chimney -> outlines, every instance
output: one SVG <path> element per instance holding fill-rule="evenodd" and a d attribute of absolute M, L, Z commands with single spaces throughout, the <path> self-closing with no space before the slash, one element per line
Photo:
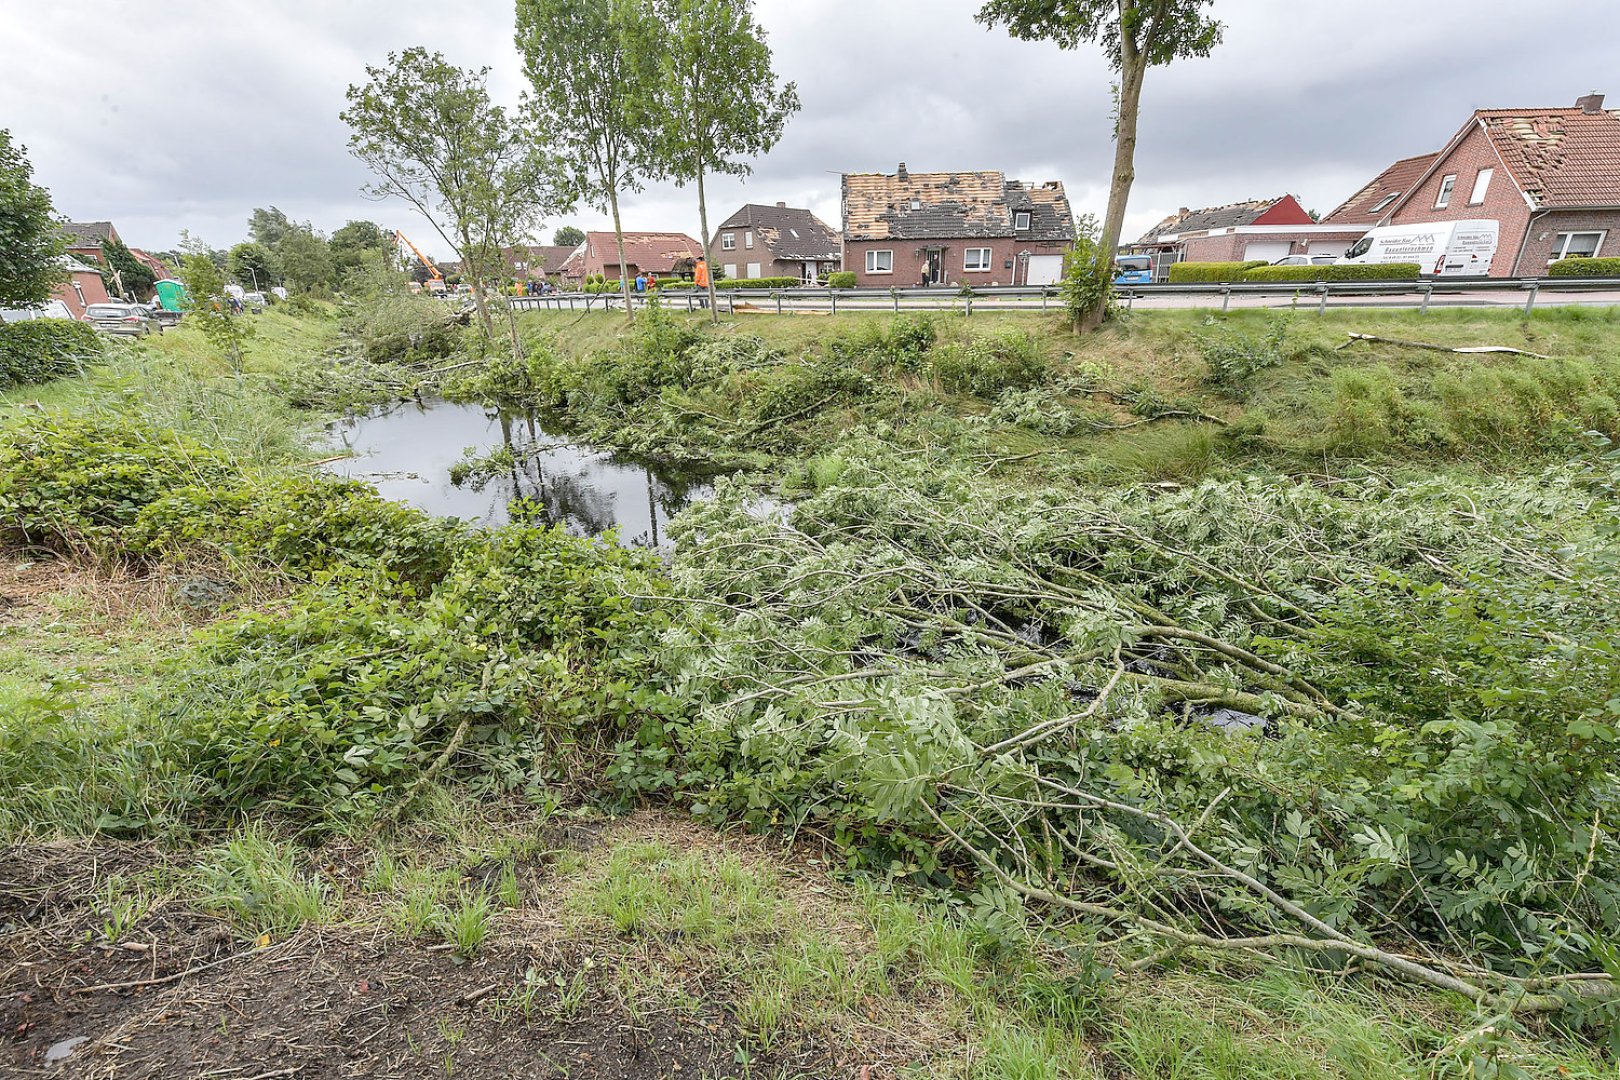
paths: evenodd
<path fill-rule="evenodd" d="M 1597 114 L 1603 111 L 1604 95 L 1595 91 L 1588 95 L 1577 99 L 1576 104 L 1585 114 Z"/>
<path fill-rule="evenodd" d="M 786 204 L 785 201 L 778 201 L 775 205 L 779 208 L 786 208 Z"/>
<path fill-rule="evenodd" d="M 1185 217 L 1191 213 L 1190 208 L 1186 207 L 1180 207 L 1179 210 L 1179 216 Z"/>
<path fill-rule="evenodd" d="M 907 181 L 909 178 L 906 163 L 902 161 L 898 164 L 897 178 L 902 181 Z"/>

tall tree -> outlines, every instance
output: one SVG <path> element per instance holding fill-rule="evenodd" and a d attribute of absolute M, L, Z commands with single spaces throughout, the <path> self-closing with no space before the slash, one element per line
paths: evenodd
<path fill-rule="evenodd" d="M 574 226 L 563 226 L 556 230 L 553 237 L 553 244 L 558 246 L 576 247 L 586 239 L 584 231 Z"/>
<path fill-rule="evenodd" d="M 130 298 L 146 298 L 152 296 L 155 275 L 148 265 L 138 260 L 123 241 L 114 236 L 102 242 L 102 254 L 106 264 L 102 276 L 115 294 Z"/>
<path fill-rule="evenodd" d="M 278 207 L 272 206 L 268 208 L 255 208 L 250 215 L 249 226 L 249 233 L 252 240 L 263 245 L 272 252 L 278 252 L 286 233 L 297 227 Z"/>
<path fill-rule="evenodd" d="M 768 152 L 779 140 L 786 123 L 800 105 L 795 83 L 779 85 L 763 29 L 754 21 L 752 0 L 653 0 L 663 33 L 658 53 L 663 73 L 663 91 L 652 99 L 661 130 L 666 173 L 678 182 L 696 181 L 704 257 L 708 257 L 711 236 L 707 219 L 705 173 L 745 175 L 752 171 L 748 158 Z M 710 319 L 718 321 L 713 273 L 708 280 Z"/>
<path fill-rule="evenodd" d="M 341 114 L 352 130 L 349 149 L 379 177 L 368 190 L 378 197 L 398 197 L 413 206 L 461 257 L 464 278 L 471 286 L 486 341 L 495 338 L 486 290 L 501 277 L 500 248 L 528 230 L 542 211 L 554 208 L 555 190 L 548 161 L 526 129 L 490 99 L 487 87 L 489 68 L 466 70 L 450 65 L 441 54 L 414 47 L 389 55 L 386 67 L 367 67 L 368 84 L 347 89 L 349 107 Z M 514 332 L 514 351 L 522 351 Z"/>
<path fill-rule="evenodd" d="M 275 253 L 287 285 L 296 292 L 307 292 L 329 286 L 334 276 L 334 262 L 326 239 L 306 225 L 295 225 L 283 235 Z"/>
<path fill-rule="evenodd" d="M 334 274 L 340 286 L 350 276 L 376 261 L 378 255 L 389 247 L 389 237 L 378 224 L 365 220 L 348 222 L 333 232 L 328 241 L 328 245 L 333 265 Z"/>
<path fill-rule="evenodd" d="M 281 281 L 281 268 L 273 253 L 264 244 L 252 241 L 243 241 L 233 246 L 227 254 L 226 270 L 242 287 L 254 290 L 267 290 Z"/>
<path fill-rule="evenodd" d="M 1098 274 L 1108 273 L 1118 247 L 1128 200 L 1133 181 L 1140 98 L 1147 68 L 1167 65 L 1177 59 L 1207 56 L 1221 40 L 1223 27 L 1207 13 L 1214 0 L 986 0 L 976 18 L 986 25 L 1005 25 L 1011 35 L 1022 40 L 1051 40 L 1063 49 L 1075 49 L 1082 43 L 1099 43 L 1118 76 L 1115 157 L 1106 212 L 1095 255 Z M 1092 329 L 1101 324 L 1107 305 L 1099 304 L 1081 320 L 1083 328 Z"/>
<path fill-rule="evenodd" d="M 32 182 L 32 170 L 24 148 L 13 143 L 9 131 L 0 128 L 0 305 L 36 305 L 50 298 L 53 287 L 65 277 L 61 259 L 65 244 L 55 217 L 48 191 Z"/>
<path fill-rule="evenodd" d="M 655 51 L 661 37 L 646 0 L 517 0 L 516 39 L 533 92 L 526 109 L 542 140 L 557 153 L 571 196 L 612 214 L 626 313 L 633 318 L 619 201 L 621 192 L 641 190 L 643 180 L 658 176 L 659 129 L 649 105 L 667 89 L 659 84 L 659 65 Z"/>

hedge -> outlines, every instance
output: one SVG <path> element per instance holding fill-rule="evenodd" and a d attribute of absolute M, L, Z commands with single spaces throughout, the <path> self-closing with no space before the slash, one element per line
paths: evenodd
<path fill-rule="evenodd" d="M 840 289 L 850 289 L 855 287 L 857 278 L 855 272 L 849 271 L 838 271 L 829 274 L 828 281 L 829 288 Z"/>
<path fill-rule="evenodd" d="M 55 378 L 78 374 L 85 363 L 99 359 L 102 355 L 102 339 L 90 324 L 61 318 L 46 318 L 10 323 L 0 323 L 0 389 L 48 381 Z"/>
<path fill-rule="evenodd" d="M 717 287 L 723 289 L 768 289 L 797 287 L 803 285 L 803 279 L 795 277 L 767 277 L 754 279 L 730 279 L 718 284 Z"/>
<path fill-rule="evenodd" d="M 1244 272 L 1251 269 L 1268 265 L 1264 260 L 1239 262 L 1179 262 L 1171 265 L 1168 280 L 1172 283 L 1215 283 L 1240 281 Z"/>
<path fill-rule="evenodd" d="M 1551 277 L 1561 277 L 1620 278 L 1620 258 L 1571 257 L 1558 260 L 1551 264 L 1549 271 Z"/>
<path fill-rule="evenodd" d="M 1306 266 L 1280 266 L 1266 265 L 1247 270 L 1240 279 L 1247 282 L 1306 282 L 1385 281 L 1410 281 L 1418 279 L 1422 270 L 1417 263 L 1387 263 L 1383 264 L 1337 264 Z"/>

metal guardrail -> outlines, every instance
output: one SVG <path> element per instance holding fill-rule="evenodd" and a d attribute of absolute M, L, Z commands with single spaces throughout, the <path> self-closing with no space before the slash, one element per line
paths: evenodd
<path fill-rule="evenodd" d="M 1219 306 L 1223 312 L 1230 309 L 1233 297 L 1292 298 L 1295 308 L 1306 302 L 1317 308 L 1367 306 L 1363 304 L 1332 302 L 1374 298 L 1388 301 L 1378 306 L 1409 307 L 1425 312 L 1433 305 L 1496 308 L 1510 306 L 1492 297 L 1524 294 L 1523 311 L 1530 314 L 1544 293 L 1561 297 L 1558 303 L 1583 302 L 1564 298 L 1585 293 L 1615 293 L 1586 303 L 1620 304 L 1620 279 L 1562 278 L 1470 279 L 1399 282 L 1295 282 L 1171 283 L 1117 287 L 1116 298 L 1129 309 L 1141 301 L 1169 298 L 1206 299 L 1207 305 L 1194 303 L 1176 306 Z M 965 292 L 951 288 L 835 289 L 808 286 L 776 289 L 718 289 L 716 302 L 724 314 L 739 310 L 784 313 L 800 311 L 853 312 L 927 310 L 972 314 L 974 309 L 1002 311 L 1058 311 L 1063 305 L 1057 286 L 991 286 Z M 623 293 L 566 292 L 542 296 L 508 297 L 507 302 L 516 310 L 579 311 L 624 309 Z M 694 290 L 663 290 L 656 297 L 664 307 L 692 311 L 707 310 L 708 294 Z M 631 294 L 633 306 L 646 306 L 648 294 Z"/>

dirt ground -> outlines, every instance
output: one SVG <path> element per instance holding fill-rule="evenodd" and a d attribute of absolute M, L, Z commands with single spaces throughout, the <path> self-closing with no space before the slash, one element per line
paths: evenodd
<path fill-rule="evenodd" d="M 545 903 L 523 905 L 472 959 L 462 960 L 440 938 L 403 936 L 388 928 L 342 923 L 302 929 L 280 940 L 244 942 L 227 921 L 171 899 L 146 914 L 127 936 L 108 943 L 105 906 L 95 898 L 111 877 L 149 871 L 179 857 L 148 844 L 99 841 L 20 846 L 0 854 L 0 1077 L 203 1078 L 230 1080 L 443 1077 L 567 1077 L 576 1080 L 860 1075 L 860 1066 L 812 1035 L 767 1054 L 743 1055 L 732 1002 L 694 971 L 677 1003 L 655 1001 L 628 1008 L 614 986 L 614 945 L 571 937 Z M 622 829 L 636 842 L 685 834 L 685 828 L 642 815 Z M 342 847 L 320 853 L 331 878 L 358 877 Z M 520 866 L 526 894 L 544 894 L 546 859 Z M 572 828 L 560 841 L 578 850 L 603 844 L 599 830 Z"/>

